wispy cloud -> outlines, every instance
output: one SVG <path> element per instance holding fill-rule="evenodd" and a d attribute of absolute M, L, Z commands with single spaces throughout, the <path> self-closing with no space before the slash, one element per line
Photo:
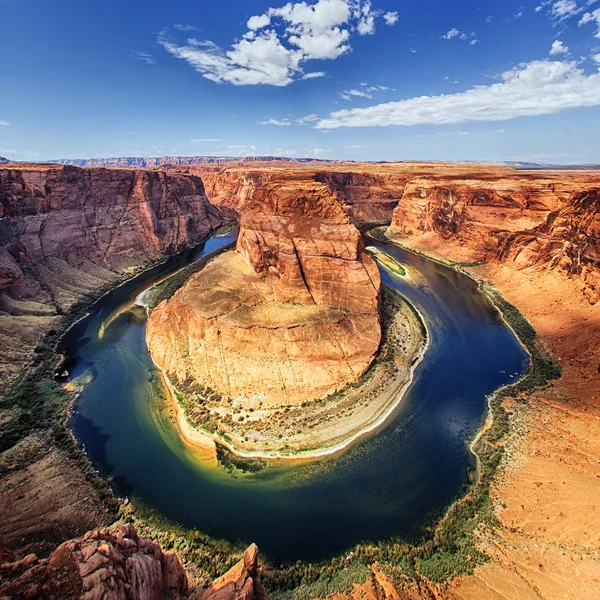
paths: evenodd
<path fill-rule="evenodd" d="M 321 118 L 316 114 L 309 114 L 309 115 L 291 120 L 287 118 L 283 119 L 276 119 L 272 118 L 268 120 L 262 121 L 259 123 L 263 125 L 268 125 L 284 127 L 292 125 L 305 125 L 305 124 L 318 121 Z"/>
<path fill-rule="evenodd" d="M 472 133 L 468 131 L 457 131 L 455 132 L 440 132 L 432 134 L 415 134 L 415 138 L 439 138 L 459 136 L 467 136 Z"/>
<path fill-rule="evenodd" d="M 478 85 L 462 93 L 434 96 L 424 96 L 362 108 L 333 112 L 329 117 L 317 122 L 316 129 L 332 129 L 344 127 L 386 126 L 393 125 L 406 126 L 422 124 L 445 124 L 484 121 L 502 121 L 524 116 L 534 116 L 554 113 L 570 108 L 600 106 L 600 72 L 588 75 L 573 61 L 559 61 L 541 60 L 528 63 L 501 74 L 501 82 L 488 86 Z"/>
<path fill-rule="evenodd" d="M 198 28 L 192 25 L 188 24 L 175 24 L 173 27 L 179 31 L 183 32 L 200 31 Z"/>
<path fill-rule="evenodd" d="M 468 35 L 466 33 L 457 29 L 458 28 L 452 28 L 445 34 L 440 37 L 444 40 L 449 40 L 458 39 L 464 41 L 469 40 L 469 38 L 473 38 L 470 41 L 470 45 L 476 45 L 478 42 L 475 31 Z"/>
<path fill-rule="evenodd" d="M 144 52 L 139 51 L 135 51 L 130 54 L 130 58 L 148 64 L 155 64 L 156 60 L 151 54 Z"/>
<path fill-rule="evenodd" d="M 348 102 L 354 98 L 362 98 L 373 99 L 374 94 L 383 93 L 393 91 L 392 88 L 381 85 L 369 86 L 365 83 L 361 83 L 361 89 L 355 89 L 345 90 L 339 93 L 339 98 L 340 98 Z"/>
<path fill-rule="evenodd" d="M 223 140 L 215 138 L 197 138 L 189 140 L 192 143 L 213 143 L 222 142 Z"/>
<path fill-rule="evenodd" d="M 185 61 L 211 81 L 236 85 L 263 85 L 285 86 L 299 79 L 310 79 L 325 76 L 323 71 L 305 73 L 303 65 L 310 60 L 335 59 L 351 50 L 350 39 L 352 34 L 369 35 L 375 33 L 376 19 L 383 18 L 388 26 L 396 23 L 394 13 L 384 13 L 373 9 L 370 0 L 319 0 L 310 6 L 305 2 L 289 3 L 279 8 L 269 8 L 264 14 L 252 16 L 247 23 L 247 32 L 226 51 L 211 41 L 189 38 L 183 43 L 171 38 L 166 30 L 159 34 L 157 41 L 170 54 Z"/>

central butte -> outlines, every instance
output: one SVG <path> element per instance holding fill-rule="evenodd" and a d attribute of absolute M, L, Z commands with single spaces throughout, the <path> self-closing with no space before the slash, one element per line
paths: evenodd
<path fill-rule="evenodd" d="M 313 180 L 291 180 L 275 176 L 258 186 L 251 177 L 239 179 L 233 196 L 212 200 L 235 209 L 240 215 L 240 230 L 236 250 L 224 253 L 191 278 L 171 298 L 156 306 L 149 319 L 147 341 L 154 360 L 179 391 L 211 394 L 222 402 L 254 410 L 293 407 L 328 396 L 359 380 L 371 366 L 381 341 L 380 306 L 380 276 L 375 262 L 366 251 L 360 235 L 327 185 Z"/>

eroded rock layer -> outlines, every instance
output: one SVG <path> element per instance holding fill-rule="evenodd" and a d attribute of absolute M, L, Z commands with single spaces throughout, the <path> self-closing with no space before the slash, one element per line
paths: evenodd
<path fill-rule="evenodd" d="M 449 258 L 470 262 L 502 262 L 517 270 L 530 269 L 558 270 L 567 277 L 579 280 L 583 292 L 593 305 L 600 299 L 600 177 L 572 176 L 549 174 L 542 176 L 525 175 L 501 177 L 486 181 L 469 179 L 455 180 L 442 178 L 416 179 L 407 185 L 403 198 L 394 211 L 390 232 L 413 238 L 423 238 L 424 245 L 435 248 L 442 252 L 444 247 Z"/>
<path fill-rule="evenodd" d="M 155 362 L 182 383 L 188 378 L 228 396 L 263 397 L 265 404 L 296 404 L 325 396 L 360 378 L 372 362 L 380 341 L 379 304 L 380 280 L 377 266 L 365 249 L 359 233 L 349 220 L 342 207 L 326 185 L 307 178 L 268 177 L 241 174 L 227 198 L 212 198 L 235 208 L 240 214 L 240 230 L 236 255 L 225 255 L 187 283 L 172 299 L 156 308 L 149 321 L 148 342 Z"/>
<path fill-rule="evenodd" d="M 8 165 L 0 169 L 0 348 L 0 369 L 4 384 L 30 358 L 33 348 L 43 333 L 58 321 L 58 315 L 87 293 L 104 288 L 132 270 L 157 261 L 162 257 L 195 243 L 223 221 L 223 211 L 211 205 L 206 197 L 201 179 L 190 174 L 110 169 L 82 169 L 70 167 Z"/>

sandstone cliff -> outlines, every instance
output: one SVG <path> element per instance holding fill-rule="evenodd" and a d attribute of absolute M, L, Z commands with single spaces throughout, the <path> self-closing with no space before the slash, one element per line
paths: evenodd
<path fill-rule="evenodd" d="M 407 184 L 404 195 L 394 212 L 390 232 L 412 238 L 411 244 L 422 238 L 422 244 L 454 260 L 466 262 L 502 262 L 514 269 L 557 269 L 567 277 L 579 280 L 582 290 L 592 304 L 600 300 L 600 273 L 598 235 L 600 230 L 599 177 L 549 173 L 541 175 L 525 174 L 484 180 L 439 178 L 416 179 Z"/>
<path fill-rule="evenodd" d="M 93 169 L 62 167 L 8 165 L 0 169 L 0 347 L 0 370 L 3 386 L 30 357 L 32 350 L 42 334 L 57 320 L 57 316 L 85 294 L 105 287 L 135 269 L 152 263 L 201 239 L 223 220 L 222 211 L 208 203 L 201 179 L 192 175 L 148 171 Z"/>
<path fill-rule="evenodd" d="M 170 300 L 156 308 L 149 321 L 148 342 L 155 361 L 182 384 L 188 378 L 230 397 L 262 398 L 266 406 L 296 404 L 322 397 L 358 380 L 372 362 L 380 342 L 379 303 L 380 281 L 378 269 L 365 249 L 360 235 L 328 186 L 302 174 L 238 172 L 207 177 L 207 189 L 212 202 L 234 208 L 240 215 L 240 231 L 236 249 L 246 264 L 223 256 L 196 276 Z"/>

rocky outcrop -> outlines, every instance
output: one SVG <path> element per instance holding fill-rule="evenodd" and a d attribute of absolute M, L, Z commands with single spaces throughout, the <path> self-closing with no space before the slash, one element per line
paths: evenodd
<path fill-rule="evenodd" d="M 596 304 L 600 299 L 600 186 L 581 192 L 574 193 L 558 210 L 551 212 L 542 224 L 532 229 L 513 232 L 499 231 L 496 235 L 498 242 L 497 259 L 502 262 L 508 262 L 521 269 L 528 268 L 555 269 L 569 277 L 578 279 L 581 283 L 582 289 L 591 304 Z"/>
<path fill-rule="evenodd" d="M 198 600 L 270 600 L 260 578 L 257 546 L 253 544 L 247 549 L 238 563 L 206 589 L 198 587 L 188 581 L 188 576 L 175 551 L 164 552 L 157 542 L 151 539 L 139 537 L 132 525 L 121 525 L 118 534 L 108 529 L 89 532 L 81 538 L 67 541 L 54 550 L 47 559 L 39 559 L 34 553 L 21 558 L 3 547 L 0 537 L 0 597 L 4 600 L 178 600 L 189 597 Z"/>
<path fill-rule="evenodd" d="M 163 257 L 195 243 L 223 221 L 224 211 L 211 205 L 206 197 L 201 179 L 193 175 L 152 171 L 83 169 L 73 167 L 19 166 L 0 167 L 0 348 L 0 371 L 4 383 L 30 359 L 33 348 L 43 333 L 54 325 L 57 316 L 85 294 L 104 288 L 137 268 L 156 262 Z"/>
<path fill-rule="evenodd" d="M 253 543 L 245 552 L 242 559 L 229 571 L 225 575 L 214 581 L 212 585 L 200 596 L 200 600 L 269 600 L 268 594 L 262 585 L 259 574 L 258 555 L 258 547 Z"/>
<path fill-rule="evenodd" d="M 90 532 L 81 539 L 70 540 L 62 544 L 46 559 L 38 559 L 33 553 L 21 559 L 8 555 L 9 562 L 0 561 L 0 596 L 9 600 L 25 599 L 32 600 L 62 600 L 71 599 L 92 600 L 102 598 L 108 600 L 178 600 L 188 595 L 188 579 L 176 553 L 163 551 L 156 541 L 139 537 L 132 525 L 123 525 L 117 535 L 107 530 Z"/>
<path fill-rule="evenodd" d="M 557 269 L 568 277 L 578 279 L 583 292 L 594 305 L 600 298 L 600 269 L 598 239 L 600 223 L 598 195 L 600 178 L 591 176 L 577 176 L 553 173 L 542 175 L 524 174 L 490 179 L 430 178 L 411 181 L 407 184 L 404 195 L 394 212 L 390 232 L 415 239 L 423 238 L 423 246 L 432 248 L 451 259 L 460 261 L 501 262 L 515 269 Z"/>
<path fill-rule="evenodd" d="M 372 362 L 381 338 L 379 318 L 380 279 L 377 266 L 365 249 L 361 237 L 328 186 L 300 173 L 241 173 L 226 176 L 227 185 L 221 185 L 224 177 L 219 173 L 208 186 L 212 201 L 235 209 L 241 215 L 237 251 L 246 264 L 231 257 L 218 260 L 193 278 L 171 300 L 160 305 L 150 317 L 147 336 L 154 360 L 180 383 L 191 377 L 197 382 L 232 398 L 262 396 L 266 406 L 297 404 L 325 396 L 360 378 Z"/>

